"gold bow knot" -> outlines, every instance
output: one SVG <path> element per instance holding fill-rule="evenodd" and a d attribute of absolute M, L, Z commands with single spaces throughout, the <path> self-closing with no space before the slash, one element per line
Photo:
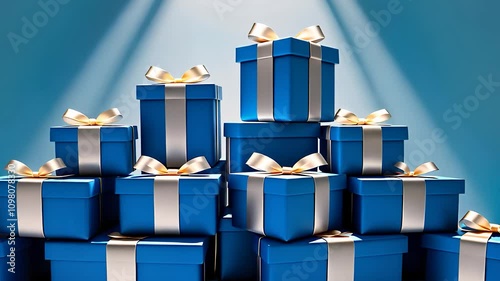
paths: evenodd
<path fill-rule="evenodd" d="M 152 157 L 146 156 L 141 156 L 133 167 L 137 170 L 150 174 L 161 176 L 174 176 L 190 174 L 198 173 L 198 172 L 209 169 L 211 168 L 209 164 L 204 156 L 200 156 L 192 159 L 184 164 L 178 169 L 169 169 L 160 162 Z"/>
<path fill-rule="evenodd" d="M 270 27 L 264 24 L 260 23 L 254 23 L 251 29 L 248 34 L 248 38 L 258 43 L 263 43 L 278 40 L 279 37 L 274 30 Z M 295 38 L 315 43 L 321 42 L 325 37 L 319 25 L 316 25 L 305 28 L 298 33 L 294 38 Z"/>
<path fill-rule="evenodd" d="M 493 224 L 488 221 L 485 217 L 478 213 L 470 210 L 464 216 L 459 222 L 458 226 L 461 231 L 467 232 L 488 233 L 492 234 L 493 233 L 500 233 L 500 224 Z"/>
<path fill-rule="evenodd" d="M 120 112 L 117 108 L 113 108 L 103 112 L 99 114 L 97 118 L 90 118 L 84 114 L 78 111 L 71 109 L 67 109 L 65 113 L 63 114 L 62 118 L 67 124 L 79 126 L 102 126 L 111 124 L 121 120 L 123 116 L 122 116 Z"/>
<path fill-rule="evenodd" d="M 385 109 L 381 109 L 377 111 L 370 113 L 367 117 L 363 118 L 359 118 L 357 115 L 350 111 L 345 109 L 339 109 L 336 114 L 334 120 L 340 124 L 349 125 L 370 125 L 377 124 L 381 123 L 390 119 L 391 117 L 390 113 Z"/>
<path fill-rule="evenodd" d="M 296 174 L 327 164 L 326 160 L 324 159 L 322 155 L 318 153 L 314 153 L 304 157 L 298 161 L 291 167 L 283 167 L 277 163 L 274 159 L 260 153 L 254 152 L 245 164 L 257 170 L 274 174 L 282 174 L 287 175 Z"/>
<path fill-rule="evenodd" d="M 323 238 L 331 238 L 350 237 L 354 234 L 350 232 L 342 232 L 338 230 L 332 230 L 327 232 L 316 235 Z"/>
<path fill-rule="evenodd" d="M 12 171 L 17 175 L 25 177 L 34 178 L 45 178 L 56 177 L 52 173 L 56 171 L 61 169 L 66 168 L 66 166 L 61 158 L 55 158 L 48 161 L 44 164 L 35 172 L 25 164 L 21 162 L 16 160 L 12 160 L 6 165 L 5 170 Z"/>
<path fill-rule="evenodd" d="M 427 162 L 422 164 L 418 166 L 415 170 L 411 171 L 409 167 L 406 163 L 402 162 L 397 162 L 394 166 L 399 169 L 403 171 L 405 173 L 399 174 L 396 176 L 403 177 L 418 177 L 425 174 L 435 171 L 439 170 L 439 169 L 435 164 L 434 162 Z"/>
<path fill-rule="evenodd" d="M 174 78 L 170 73 L 163 69 L 155 66 L 150 66 L 150 67 L 145 75 L 146 78 L 151 81 L 162 84 L 181 83 L 196 83 L 201 82 L 209 78 L 210 74 L 204 65 L 197 65 L 188 70 L 183 74 L 181 78 Z"/>

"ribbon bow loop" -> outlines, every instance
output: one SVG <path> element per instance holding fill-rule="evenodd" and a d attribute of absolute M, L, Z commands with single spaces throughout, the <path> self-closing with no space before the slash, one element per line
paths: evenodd
<path fill-rule="evenodd" d="M 464 216 L 459 222 L 458 228 L 465 232 L 470 232 L 491 233 L 500 233 L 500 225 L 490 223 L 485 217 L 478 213 L 470 210 Z"/>
<path fill-rule="evenodd" d="M 201 156 L 194 158 L 187 162 L 178 169 L 169 169 L 159 161 L 151 157 L 147 156 L 141 156 L 133 167 L 137 170 L 150 174 L 161 176 L 174 176 L 197 173 L 211 168 L 205 157 Z"/>
<path fill-rule="evenodd" d="M 116 122 L 122 119 L 122 116 L 120 112 L 117 108 L 113 108 L 103 112 L 99 114 L 97 118 L 90 118 L 84 114 L 78 111 L 71 109 L 67 109 L 65 113 L 64 113 L 62 117 L 65 122 L 70 125 L 83 126 L 99 126 L 108 125 Z"/>
<path fill-rule="evenodd" d="M 337 230 L 333 230 L 317 235 L 323 238 L 327 238 L 344 237 L 350 237 L 354 234 L 350 232 L 344 232 Z"/>
<path fill-rule="evenodd" d="M 326 160 L 324 159 L 322 155 L 318 153 L 314 153 L 304 157 L 298 161 L 291 167 L 283 167 L 279 164 L 273 159 L 267 156 L 260 153 L 254 152 L 245 164 L 257 170 L 274 174 L 296 174 L 327 164 Z"/>
<path fill-rule="evenodd" d="M 146 78 L 151 81 L 162 84 L 183 83 L 196 83 L 201 82 L 209 78 L 210 74 L 204 65 L 197 65 L 188 70 L 184 72 L 181 78 L 174 78 L 170 73 L 163 69 L 159 67 L 154 66 L 150 66 L 150 67 L 145 75 Z"/>
<path fill-rule="evenodd" d="M 276 32 L 270 27 L 264 24 L 260 23 L 254 23 L 251 29 L 248 34 L 249 39 L 258 43 L 262 43 L 274 41 L 280 39 Z M 295 38 L 315 43 L 321 42 L 325 37 L 319 25 L 316 25 L 305 28 L 298 33 L 294 38 Z"/>
<path fill-rule="evenodd" d="M 409 167 L 406 163 L 402 162 L 397 162 L 394 166 L 399 169 L 403 171 L 402 175 L 401 173 L 396 176 L 405 177 L 416 177 L 435 171 L 439 170 L 440 169 L 436 166 L 434 162 L 427 162 L 420 165 L 413 171 L 411 171 Z"/>
<path fill-rule="evenodd" d="M 381 109 L 371 113 L 365 118 L 359 118 L 357 115 L 350 111 L 345 109 L 339 109 L 335 116 L 335 121 L 341 124 L 348 125 L 368 125 L 379 124 L 390 119 L 392 115 L 385 109 Z"/>
<path fill-rule="evenodd" d="M 34 178 L 47 178 L 51 177 L 54 172 L 61 169 L 66 168 L 66 166 L 61 158 L 55 158 L 48 161 L 40 167 L 38 171 L 34 172 L 30 167 L 25 164 L 21 162 L 16 160 L 12 160 L 6 165 L 5 170 L 9 171 L 13 170 L 15 174 L 20 176 Z"/>

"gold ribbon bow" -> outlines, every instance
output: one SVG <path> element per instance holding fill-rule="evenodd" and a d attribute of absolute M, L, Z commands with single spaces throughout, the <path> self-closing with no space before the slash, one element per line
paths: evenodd
<path fill-rule="evenodd" d="M 458 226 L 461 231 L 466 232 L 485 233 L 490 234 L 488 238 L 494 233 L 500 233 L 500 224 L 493 224 L 488 221 L 485 217 L 478 213 L 470 210 L 464 216 L 459 222 Z"/>
<path fill-rule="evenodd" d="M 90 118 L 84 114 L 78 111 L 71 109 L 67 109 L 65 113 L 63 114 L 62 118 L 67 124 L 79 126 L 102 126 L 117 122 L 123 118 L 120 112 L 117 108 L 113 108 L 103 112 L 99 114 L 97 118 Z"/>
<path fill-rule="evenodd" d="M 411 171 L 409 167 L 406 163 L 402 162 L 397 162 L 394 166 L 404 172 L 403 174 L 399 174 L 396 176 L 403 177 L 418 177 L 425 174 L 435 171 L 439 170 L 439 169 L 435 164 L 434 162 L 428 162 L 424 163 L 419 166 L 413 171 Z"/>
<path fill-rule="evenodd" d="M 342 232 L 338 230 L 330 230 L 332 231 L 325 232 L 317 235 L 319 237 L 324 238 L 328 238 L 345 237 L 350 237 L 354 234 L 350 232 Z"/>
<path fill-rule="evenodd" d="M 209 78 L 210 74 L 204 65 L 197 65 L 188 70 L 183 74 L 181 78 L 174 78 L 170 73 L 163 69 L 155 66 L 150 66 L 150 67 L 145 75 L 146 78 L 151 81 L 162 84 L 181 83 L 196 83 L 201 82 Z"/>
<path fill-rule="evenodd" d="M 150 174 L 162 176 L 174 176 L 190 174 L 198 173 L 198 172 L 209 169 L 211 168 L 209 164 L 204 156 L 200 156 L 192 159 L 184 164 L 178 169 L 169 169 L 160 162 L 152 157 L 146 156 L 141 156 L 133 167 L 137 170 Z"/>
<path fill-rule="evenodd" d="M 324 159 L 322 155 L 318 153 L 314 153 L 304 157 L 298 161 L 291 167 L 283 167 L 277 163 L 274 159 L 260 153 L 254 152 L 248 160 L 246 164 L 256 170 L 267 172 L 273 174 L 283 174 L 287 175 L 296 174 L 327 164 L 326 160 Z"/>
<path fill-rule="evenodd" d="M 264 24 L 260 23 L 254 23 L 251 29 L 248 34 L 248 38 L 256 42 L 261 43 L 273 41 L 279 39 L 279 37 L 272 28 Z M 321 42 L 325 37 L 319 25 L 316 25 L 305 28 L 298 33 L 294 38 L 312 42 L 317 43 Z"/>
<path fill-rule="evenodd" d="M 359 118 L 357 115 L 350 111 L 345 109 L 339 109 L 336 114 L 334 120 L 339 123 L 346 125 L 369 125 L 378 124 L 386 121 L 391 118 L 391 114 L 385 109 L 381 109 L 377 111 L 371 113 L 365 118 Z"/>
<path fill-rule="evenodd" d="M 32 178 L 50 178 L 57 177 L 51 174 L 56 171 L 67 167 L 61 158 L 55 158 L 48 161 L 40 167 L 38 171 L 35 172 L 25 164 L 21 162 L 16 160 L 12 160 L 6 165 L 5 170 L 12 171 L 16 174 L 20 176 Z"/>

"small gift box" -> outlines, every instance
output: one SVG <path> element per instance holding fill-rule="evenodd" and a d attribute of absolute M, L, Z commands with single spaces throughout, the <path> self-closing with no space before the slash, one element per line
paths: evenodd
<path fill-rule="evenodd" d="M 113 222 L 113 215 L 112 204 L 108 206 L 106 200 L 112 191 L 112 186 L 102 184 L 100 178 L 76 178 L 54 177 L 50 174 L 58 169 L 65 167 L 61 159 L 56 158 L 43 165 L 38 172 L 34 172 L 23 163 L 13 160 L 8 164 L 9 176 L 0 177 L 0 219 L 8 223 L 9 227 L 0 229 L 1 234 L 12 232 L 21 237 L 42 238 L 77 239 L 87 240 L 98 232 L 100 226 Z M 100 205 L 106 206 L 103 210 L 107 213 L 101 217 Z"/>
<path fill-rule="evenodd" d="M 137 127 L 133 126 L 112 125 L 110 124 L 122 118 L 120 112 L 115 108 L 101 113 L 96 119 L 90 118 L 79 112 L 69 108 L 63 116 L 64 121 L 73 126 L 59 126 L 50 128 L 50 141 L 55 143 L 55 153 L 57 158 L 61 158 L 68 168 L 58 171 L 58 174 L 68 174 L 84 176 L 123 176 L 127 175 L 133 171 L 133 165 L 136 159 L 135 150 L 135 142 L 137 138 Z"/>
<path fill-rule="evenodd" d="M 272 159 L 259 153 L 254 153 L 247 163 L 251 167 L 262 172 L 256 172 L 234 173 L 229 175 L 230 202 L 233 209 L 233 225 L 255 233 L 286 241 L 305 237 L 342 226 L 342 193 L 346 186 L 345 176 L 341 175 L 312 172 L 305 172 L 326 163 L 319 153 L 315 153 L 301 159 L 292 167 L 282 167 Z"/>
<path fill-rule="evenodd" d="M 218 259 L 217 263 L 218 267 L 219 277 L 221 281 L 252 281 L 256 280 L 257 267 L 256 260 L 257 257 L 252 246 L 254 234 L 243 229 L 234 227 L 232 224 L 232 215 L 230 209 L 228 209 L 220 222 L 217 247 Z"/>
<path fill-rule="evenodd" d="M 222 97 L 222 88 L 214 84 L 193 84 L 207 79 L 209 75 L 205 67 L 200 65 L 192 68 L 185 73 L 182 78 L 174 79 L 168 72 L 153 66 L 146 75 L 148 79 L 162 84 L 150 85 L 138 85 L 136 98 L 140 101 L 141 135 L 141 153 L 156 159 L 168 167 L 178 168 L 190 159 L 203 155 L 212 167 L 221 159 L 220 104 Z"/>
<path fill-rule="evenodd" d="M 224 123 L 224 135 L 226 138 L 226 151 L 227 173 L 244 172 L 249 172 L 253 170 L 245 164 L 245 163 L 252 153 L 257 152 L 267 155 L 284 165 L 291 166 L 302 157 L 318 151 L 318 139 L 320 132 L 320 125 L 317 123 L 281 123 L 271 122 L 265 123 Z"/>
<path fill-rule="evenodd" d="M 392 169 L 393 164 L 404 159 L 404 140 L 408 140 L 408 129 L 406 126 L 388 125 L 378 125 L 376 124 L 387 120 L 390 116 L 386 110 L 380 110 L 371 114 L 366 118 L 361 119 L 349 111 L 341 109 L 336 116 L 336 121 L 345 125 L 327 125 L 321 127 L 320 148 L 320 152 L 325 158 L 329 165 L 321 168 L 322 171 L 342 174 L 355 175 L 382 175 Z"/>
<path fill-rule="evenodd" d="M 136 169 L 154 175 L 154 176 L 143 175 L 118 178 L 116 182 L 116 192 L 119 196 L 120 204 L 120 232 L 127 235 L 177 235 L 182 234 L 215 235 L 217 231 L 219 199 L 219 191 L 221 187 L 221 174 L 204 175 L 195 173 L 210 168 L 204 157 L 198 157 L 191 160 L 179 169 L 168 169 L 155 159 L 145 156 L 141 156 L 136 165 Z"/>
<path fill-rule="evenodd" d="M 52 240 L 46 242 L 46 259 L 51 261 L 52 281 L 89 281 L 106 281 L 114 280 L 141 281 L 158 280 L 181 281 L 189 280 L 196 281 L 204 281 L 205 265 L 209 244 L 209 237 L 201 237 L 124 237 L 119 234 L 106 232 L 97 236 L 89 241 L 60 241 Z"/>
<path fill-rule="evenodd" d="M 330 47 L 322 46 L 317 43 L 323 40 L 324 36 L 319 26 L 312 26 L 303 30 L 294 38 L 279 39 L 272 29 L 262 24 L 255 23 L 249 34 L 249 38 L 259 43 L 236 48 L 236 61 L 241 65 L 241 120 L 247 121 L 319 122 L 332 121 L 334 116 L 335 74 L 335 64 L 339 63 L 339 50 Z"/>
<path fill-rule="evenodd" d="M 20 238 L 12 235 L 10 236 L 0 238 L 0 280 L 11 281 L 28 281 L 33 280 L 46 281 L 50 281 L 50 265 L 44 260 L 44 241 L 40 239 Z"/>
<path fill-rule="evenodd" d="M 460 222 L 460 227 L 462 231 L 458 233 L 438 234 L 424 234 L 422 241 L 422 247 L 427 249 L 427 261 L 426 280 L 433 281 L 449 280 L 470 281 L 494 281 L 499 280 L 500 272 L 500 237 L 491 235 L 500 233 L 499 224 L 490 224 L 488 220 L 479 214 L 473 211 L 469 211 Z"/>
<path fill-rule="evenodd" d="M 403 235 L 364 236 L 360 235 L 353 236 L 348 233 L 340 233 L 340 231 L 333 231 L 328 233 L 287 243 L 268 238 L 254 238 L 254 250 L 259 254 L 260 272 L 260 281 L 289 280 L 328 281 L 332 280 L 347 281 L 371 281 L 375 280 L 392 281 L 400 281 L 402 277 L 402 254 L 407 251 L 407 238 Z"/>
<path fill-rule="evenodd" d="M 463 194 L 465 190 L 465 183 L 463 179 L 439 177 L 427 177 L 421 176 L 438 168 L 431 162 L 420 165 L 412 173 L 406 164 L 398 162 L 396 166 L 404 170 L 404 174 L 387 177 L 349 177 L 348 191 L 353 194 L 352 203 L 352 211 L 353 229 L 360 234 L 391 233 L 442 232 L 455 230 L 459 203 L 459 194 Z"/>

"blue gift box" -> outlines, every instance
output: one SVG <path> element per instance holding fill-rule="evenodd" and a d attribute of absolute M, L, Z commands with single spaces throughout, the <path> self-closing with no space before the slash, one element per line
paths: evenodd
<path fill-rule="evenodd" d="M 178 234 L 215 235 L 217 231 L 218 220 L 219 192 L 221 185 L 221 174 L 214 175 L 198 175 L 180 176 L 178 183 L 178 192 L 177 197 L 171 197 L 172 202 L 163 202 L 166 204 L 178 204 L 179 208 L 179 214 L 175 222 L 178 226 L 179 230 Z M 127 235 L 151 235 L 155 234 L 155 177 L 147 176 L 129 176 L 131 177 L 118 178 L 116 182 L 116 192 L 119 196 L 120 204 L 120 233 Z M 171 214 L 161 214 L 165 217 L 171 216 Z"/>
<path fill-rule="evenodd" d="M 230 209 L 228 209 L 220 222 L 218 237 L 218 263 L 217 261 L 220 281 L 254 281 L 257 277 L 257 270 L 256 255 L 252 248 L 252 243 L 254 234 L 243 229 L 234 227 L 232 224 L 232 215 Z"/>
<path fill-rule="evenodd" d="M 273 103 L 270 112 L 265 115 L 273 116 L 273 120 L 264 120 L 257 113 L 265 109 L 259 106 L 258 90 L 263 86 L 259 84 L 258 61 L 264 58 L 259 58 L 258 44 L 240 47 L 236 49 L 236 62 L 240 63 L 241 69 L 240 75 L 241 79 L 241 120 L 246 121 L 283 121 L 304 122 L 309 121 L 320 122 L 333 121 L 334 117 L 335 73 L 335 64 L 339 64 L 339 53 L 337 49 L 325 46 L 316 46 L 313 50 L 310 42 L 294 38 L 286 38 L 273 41 L 268 55 L 270 68 L 266 69 L 269 73 L 263 74 L 271 77 L 263 77 L 270 82 L 269 89 L 261 89 L 263 95 L 273 95 L 269 99 Z M 320 97 L 314 97 L 320 100 L 318 106 L 321 112 L 312 112 L 319 117 L 314 120 L 309 119 L 310 87 L 319 87 Z M 314 69 L 309 68 L 311 55 L 317 57 L 319 51 L 321 56 L 320 65 Z"/>
<path fill-rule="evenodd" d="M 43 281 L 50 281 L 50 269 L 48 264 L 44 258 L 44 241 L 40 239 L 36 239 L 13 237 L 7 238 L 0 238 L 0 280 L 11 281 L 28 281 L 32 280 Z"/>
<path fill-rule="evenodd" d="M 220 102 L 222 98 L 222 87 L 212 84 L 186 84 L 185 89 L 185 95 L 181 97 L 171 97 L 165 92 L 173 85 L 137 85 L 137 98 L 140 102 L 141 134 L 141 151 L 142 155 L 153 157 L 169 168 L 178 168 L 190 159 L 200 156 L 204 156 L 212 167 L 220 160 L 220 141 L 221 137 L 220 126 Z M 168 106 L 170 103 L 174 108 Z M 167 111 L 169 107 L 172 111 Z"/>
<path fill-rule="evenodd" d="M 285 241 L 306 237 L 313 234 L 315 221 L 315 208 L 315 204 L 320 204 L 315 202 L 315 180 L 305 174 L 303 175 L 272 175 L 264 179 L 263 184 L 263 205 L 264 209 L 263 214 L 264 218 L 263 223 L 265 235 L 271 237 Z M 249 229 L 248 224 L 247 213 L 254 210 L 248 210 L 247 193 L 249 176 L 255 173 L 234 173 L 229 175 L 230 200 L 233 213 L 233 225 L 238 228 Z M 342 197 L 342 193 L 346 186 L 346 180 L 344 175 L 314 173 L 327 176 L 330 190 L 329 199 L 328 230 L 342 227 L 342 210 L 343 206 Z"/>
<path fill-rule="evenodd" d="M 261 273 L 261 281 L 285 280 L 305 280 L 318 281 L 327 280 L 328 257 L 328 245 L 324 239 L 319 237 L 311 237 L 287 243 L 263 237 L 260 241 Z M 403 235 L 364 236 L 356 235 L 352 237 L 343 237 L 338 239 L 354 239 L 354 281 L 371 281 L 375 280 L 392 281 L 400 281 L 402 277 L 402 254 L 407 251 L 407 238 Z M 254 239 L 254 251 L 258 251 L 259 239 Z"/>
<path fill-rule="evenodd" d="M 245 164 L 249 158 L 255 151 L 266 155 L 274 159 L 282 165 L 291 166 L 304 156 L 318 151 L 317 144 L 321 126 L 317 123 L 290 123 L 262 122 L 260 123 L 224 123 L 224 135 L 226 138 L 226 157 L 228 173 L 243 172 L 249 172 L 254 170 Z"/>
<path fill-rule="evenodd" d="M 349 179 L 348 190 L 353 193 L 352 208 L 353 229 L 357 232 L 363 234 L 386 233 L 401 233 L 403 209 L 403 181 L 395 177 L 352 177 Z M 459 194 L 463 194 L 465 190 L 465 183 L 463 179 L 459 179 L 440 177 L 425 177 L 425 204 L 425 215 L 424 232 L 443 232 L 456 230 L 458 215 Z"/>
<path fill-rule="evenodd" d="M 321 127 L 320 148 L 320 152 L 330 165 L 321 167 L 321 171 L 343 174 L 354 175 L 362 175 L 363 167 L 363 130 L 362 126 L 346 125 L 330 125 Z M 381 166 L 382 170 L 379 176 L 395 170 L 393 164 L 404 159 L 404 140 L 408 140 L 408 127 L 392 125 L 390 126 L 381 126 L 382 132 L 382 153 Z"/>
<path fill-rule="evenodd" d="M 41 215 L 33 213 L 33 216 L 41 216 L 43 223 L 43 230 L 45 238 L 73 239 L 87 240 L 98 232 L 100 225 L 100 204 L 106 205 L 104 201 L 105 196 L 100 197 L 101 191 L 101 183 L 99 178 L 62 178 L 58 179 L 45 179 L 42 184 L 41 196 L 43 210 Z M 24 208 L 21 202 L 17 201 L 19 197 L 19 180 L 15 180 L 13 184 L 9 182 L 7 177 L 0 177 L 0 219 L 6 222 L 13 223 L 15 227 L 14 231 L 18 236 L 19 224 L 24 218 L 19 218 L 19 208 Z M 105 209 L 108 214 L 103 216 L 108 222 L 112 220 L 112 210 Z M 0 234 L 4 234 L 11 230 L 2 227 Z M 10 201 L 12 194 L 16 195 L 14 202 Z M 102 184 L 103 190 L 111 186 Z"/>
<path fill-rule="evenodd" d="M 450 233 L 448 234 L 425 234 L 422 239 L 422 247 L 427 249 L 426 278 L 425 280 L 431 281 L 452 280 L 457 280 L 459 271 L 459 261 L 460 239 L 461 236 L 456 233 Z M 494 236 L 487 242 L 485 277 L 484 281 L 497 281 L 500 275 L 500 237 Z M 479 259 L 482 257 L 474 257 L 474 259 Z M 479 276 L 476 280 L 482 280 Z"/>
<path fill-rule="evenodd" d="M 57 175 L 68 175 L 66 174 L 89 176 L 124 176 L 131 173 L 136 160 L 135 149 L 135 142 L 137 138 L 137 126 L 124 126 L 112 125 L 110 126 L 104 126 L 100 128 L 100 147 L 96 148 L 86 148 L 87 152 L 92 151 L 100 155 L 100 173 L 81 171 L 79 164 L 79 148 L 78 144 L 79 134 L 79 130 L 77 126 L 59 126 L 50 128 L 50 141 L 55 143 L 55 153 L 57 158 L 61 158 L 68 167 L 57 171 Z"/>
<path fill-rule="evenodd" d="M 204 266 L 209 244 L 209 237 L 170 237 L 149 237 L 139 241 L 136 248 L 136 281 L 162 280 L 177 281 L 194 280 L 204 281 Z M 107 281 L 107 263 L 106 246 L 110 239 L 107 232 L 97 236 L 90 241 L 58 241 L 52 240 L 46 242 L 46 259 L 51 261 L 52 281 L 89 281 Z M 116 280 L 130 280 L 123 276 L 118 276 Z"/>

